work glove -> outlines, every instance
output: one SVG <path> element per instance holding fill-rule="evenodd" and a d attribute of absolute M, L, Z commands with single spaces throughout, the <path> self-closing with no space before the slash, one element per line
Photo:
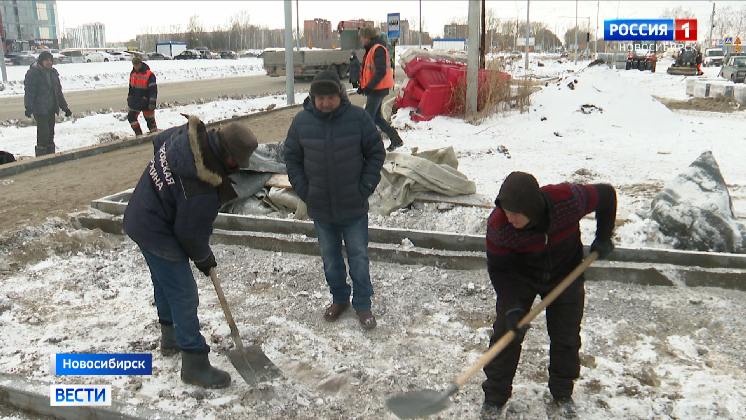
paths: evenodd
<path fill-rule="evenodd" d="M 599 256 L 598 259 L 602 259 L 606 257 L 614 250 L 614 246 L 611 239 L 602 239 L 596 238 L 593 242 L 590 248 L 590 252 L 598 251 Z"/>
<path fill-rule="evenodd" d="M 33 114 L 32 111 L 33 110 L 26 110 L 25 112 L 25 116 L 29 118 L 31 118 Z"/>
<path fill-rule="evenodd" d="M 195 262 L 195 266 L 206 276 L 210 277 L 210 268 L 216 267 L 217 263 L 214 255 L 211 251 L 208 257 L 201 261 Z"/>
<path fill-rule="evenodd" d="M 524 310 L 517 308 L 509 310 L 506 314 L 506 325 L 509 330 L 513 331 L 517 336 L 513 339 L 520 343 L 523 339 L 527 330 L 529 329 L 530 325 L 528 324 L 520 328 L 516 327 L 520 321 L 525 315 Z"/>
<path fill-rule="evenodd" d="M 66 117 L 70 117 L 72 115 L 72 111 L 68 108 L 64 109 L 64 112 Z"/>
<path fill-rule="evenodd" d="M 355 92 L 359 95 L 363 95 L 364 94 L 364 90 L 363 89 L 358 87 L 357 90 L 357 92 Z"/>

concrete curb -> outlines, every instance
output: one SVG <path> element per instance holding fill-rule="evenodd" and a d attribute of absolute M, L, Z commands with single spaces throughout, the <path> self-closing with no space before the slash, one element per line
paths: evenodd
<path fill-rule="evenodd" d="M 150 138 L 156 134 L 145 134 L 142 136 L 119 141 L 90 146 L 45 156 L 18 161 L 0 166 L 0 177 L 5 177 L 18 174 L 26 171 L 64 162 L 75 160 L 145 143 L 153 141 Z M 249 120 L 277 112 L 302 106 L 302 103 L 283 107 L 244 116 L 231 118 L 206 124 L 207 129 L 218 127 L 236 121 Z"/>
<path fill-rule="evenodd" d="M 31 381 L 23 378 L 0 374 L 0 404 L 17 408 L 17 409 L 42 415 L 53 416 L 57 419 L 72 420 L 113 420 L 117 419 L 128 420 L 180 420 L 185 418 L 170 414 L 114 401 L 111 406 L 50 406 L 49 394 L 50 384 Z"/>
<path fill-rule="evenodd" d="M 746 273 L 746 255 L 617 248 L 606 260 L 600 261 L 586 271 L 586 280 L 601 279 L 633 284 L 667 286 L 684 285 L 692 287 L 715 287 L 746 291 L 746 284 L 743 280 Z M 484 238 L 476 235 L 458 235 L 449 233 L 405 230 L 370 227 L 369 257 L 371 261 L 381 261 L 401 264 L 434 266 L 446 269 L 473 270 L 486 270 L 486 256 Z M 212 244 L 238 245 L 267 251 L 296 253 L 316 256 L 320 255 L 317 243 L 314 238 L 312 222 L 221 214 L 214 224 L 215 230 L 211 238 Z M 114 234 L 124 234 L 122 218 L 120 214 L 100 216 L 77 215 L 75 221 L 83 228 L 97 229 Z M 404 238 L 408 239 L 416 246 L 406 247 L 401 245 Z M 127 206 L 122 202 L 118 202 L 120 210 Z M 441 246 L 423 247 L 424 244 Z"/>

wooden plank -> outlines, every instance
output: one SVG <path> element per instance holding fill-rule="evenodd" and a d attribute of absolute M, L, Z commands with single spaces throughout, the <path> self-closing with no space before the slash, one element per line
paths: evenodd
<path fill-rule="evenodd" d="M 274 174 L 264 185 L 270 187 L 275 187 L 289 189 L 293 189 L 286 174 Z"/>

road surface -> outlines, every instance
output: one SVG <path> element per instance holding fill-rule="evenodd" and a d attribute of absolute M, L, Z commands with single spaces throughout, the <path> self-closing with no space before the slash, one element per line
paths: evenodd
<path fill-rule="evenodd" d="M 272 93 L 285 92 L 286 86 L 284 77 L 269 77 L 265 75 L 252 75 L 248 76 L 195 80 L 159 84 L 158 103 L 171 102 L 187 102 L 202 99 L 207 100 L 223 96 L 240 95 L 261 96 Z M 128 92 L 128 87 L 124 87 L 79 91 L 64 92 L 64 85 L 63 92 L 70 108 L 73 112 L 107 110 L 111 108 L 115 110 L 122 110 L 126 108 L 126 100 Z M 0 98 L 0 121 L 11 119 L 24 118 L 23 96 L 10 97 Z M 295 80 L 295 91 L 307 91 L 311 82 Z"/>

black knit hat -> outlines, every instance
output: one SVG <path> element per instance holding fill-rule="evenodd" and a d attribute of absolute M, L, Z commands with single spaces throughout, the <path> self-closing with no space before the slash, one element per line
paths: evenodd
<path fill-rule="evenodd" d="M 530 221 L 529 226 L 543 225 L 546 221 L 547 216 L 546 207 L 546 202 L 537 181 L 533 175 L 518 171 L 510 173 L 503 183 L 496 199 L 494 203 L 504 210 L 513 213 L 519 213 L 525 215 Z"/>
<path fill-rule="evenodd" d="M 336 71 L 328 70 L 324 70 L 315 76 L 310 87 L 310 94 L 313 96 L 323 96 L 339 94 L 341 93 L 343 89 L 341 81 Z"/>
<path fill-rule="evenodd" d="M 48 60 L 52 60 L 53 62 L 53 56 L 50 52 L 46 51 L 44 51 L 40 53 L 37 59 L 38 64 L 40 64 L 41 65 L 43 61 Z"/>

